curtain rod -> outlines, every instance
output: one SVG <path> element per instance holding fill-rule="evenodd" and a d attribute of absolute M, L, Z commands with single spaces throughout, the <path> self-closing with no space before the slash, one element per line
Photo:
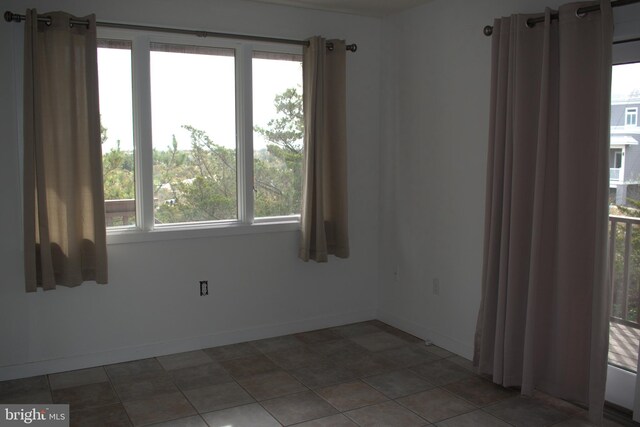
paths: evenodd
<path fill-rule="evenodd" d="M 577 9 L 576 14 L 579 16 L 583 15 L 600 10 L 600 5 L 595 5 L 591 6 L 587 6 Z M 640 2 L 640 0 L 616 0 L 611 2 L 611 7 L 613 8 L 638 3 Z M 544 22 L 545 18 L 544 16 L 533 18 L 529 18 L 526 23 L 527 27 L 531 28 L 537 24 Z M 485 36 L 491 36 L 493 32 L 493 27 L 489 25 L 484 27 L 483 32 Z M 558 19 L 559 16 L 557 12 L 551 14 L 551 19 Z"/>
<path fill-rule="evenodd" d="M 145 31 L 153 31 L 170 33 L 194 35 L 203 38 L 210 37 L 247 40 L 252 41 L 309 46 L 309 41 L 258 36 L 250 35 L 227 33 L 194 30 L 175 28 L 137 25 L 98 21 L 95 25 L 104 27 L 136 30 Z M 11 11 L 5 11 L 4 16 L 5 22 L 13 22 L 20 23 L 26 19 L 25 15 L 12 13 Z M 74 19 L 70 19 L 70 25 L 88 25 L 89 21 Z M 44 22 L 49 26 L 51 22 L 51 18 L 47 16 L 39 16 L 37 21 Z M 346 50 L 352 52 L 357 52 L 357 44 L 354 43 L 346 45 Z M 327 42 L 327 49 L 332 50 L 334 49 L 333 43 Z"/>

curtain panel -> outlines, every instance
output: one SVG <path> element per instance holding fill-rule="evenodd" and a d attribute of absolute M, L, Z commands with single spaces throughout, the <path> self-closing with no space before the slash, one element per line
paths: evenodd
<path fill-rule="evenodd" d="M 486 196 L 484 258 L 481 301 L 476 332 L 474 362 L 482 373 L 492 375 L 496 384 L 521 387 L 522 394 L 531 394 L 536 389 L 589 406 L 592 420 L 601 420 L 605 389 L 608 343 L 609 295 L 607 278 L 608 164 L 612 29 L 611 9 L 608 1 L 601 1 L 601 11 L 577 16 L 577 9 L 594 2 L 568 4 L 559 9 L 559 20 L 551 20 L 551 10 L 545 11 L 545 22 L 528 29 L 526 22 L 531 16 L 516 15 L 495 20 L 492 42 L 491 109 Z"/>
<path fill-rule="evenodd" d="M 303 94 L 305 134 L 304 163 L 305 167 L 302 215 L 302 231 L 299 257 L 305 261 L 327 262 L 329 254 L 346 259 L 349 255 L 348 224 L 346 110 L 346 48 L 344 40 L 331 40 L 334 46 L 333 50 L 326 49 L 326 39 L 319 37 L 312 37 L 309 46 L 304 48 L 303 65 Z"/>
<path fill-rule="evenodd" d="M 62 12 L 47 13 L 51 23 L 39 22 L 36 10 L 32 9 L 26 12 L 24 72 L 24 176 L 23 184 L 25 281 L 27 292 L 37 291 L 37 287 L 53 290 L 57 285 L 76 286 L 85 281 L 107 282 L 107 261 L 99 113 L 95 15 L 77 18 Z M 71 18 L 89 21 L 89 25 L 70 25 Z"/>

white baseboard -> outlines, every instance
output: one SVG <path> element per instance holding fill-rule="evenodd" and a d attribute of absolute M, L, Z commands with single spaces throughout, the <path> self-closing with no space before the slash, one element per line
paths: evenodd
<path fill-rule="evenodd" d="M 439 333 L 433 330 L 406 319 L 394 315 L 387 312 L 379 311 L 377 318 L 383 322 L 414 335 L 426 341 L 431 341 L 432 343 L 449 351 L 470 360 L 473 358 L 473 346 L 468 343 L 465 343 L 453 338 Z"/>
<path fill-rule="evenodd" d="M 370 309 L 310 318 L 291 322 L 258 326 L 250 328 L 221 332 L 175 340 L 127 347 L 91 354 L 76 355 L 60 358 L 28 362 L 10 365 L 0 366 L 0 381 L 74 370 L 170 354 L 195 350 L 284 335 L 352 323 L 375 319 L 377 310 L 373 308 Z"/>

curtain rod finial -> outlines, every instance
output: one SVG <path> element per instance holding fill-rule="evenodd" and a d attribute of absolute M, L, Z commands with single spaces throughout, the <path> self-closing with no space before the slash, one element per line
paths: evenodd
<path fill-rule="evenodd" d="M 489 25 L 488 25 L 484 27 L 483 32 L 485 36 L 491 36 L 493 32 L 493 27 Z"/>
<path fill-rule="evenodd" d="M 19 21 L 19 18 L 10 11 L 5 11 L 4 16 L 4 18 L 6 22 Z"/>
<path fill-rule="evenodd" d="M 350 44 L 346 46 L 346 49 L 347 51 L 356 52 L 358 48 L 357 44 L 353 43 L 355 44 Z"/>

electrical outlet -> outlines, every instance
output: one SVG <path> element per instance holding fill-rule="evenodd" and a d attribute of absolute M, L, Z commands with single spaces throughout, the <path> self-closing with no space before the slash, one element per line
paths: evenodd
<path fill-rule="evenodd" d="M 200 286 L 200 296 L 204 296 L 208 295 L 208 281 L 201 281 L 199 282 Z"/>
<path fill-rule="evenodd" d="M 439 296 L 440 294 L 440 283 L 438 278 L 434 278 L 433 281 L 433 295 Z"/>

